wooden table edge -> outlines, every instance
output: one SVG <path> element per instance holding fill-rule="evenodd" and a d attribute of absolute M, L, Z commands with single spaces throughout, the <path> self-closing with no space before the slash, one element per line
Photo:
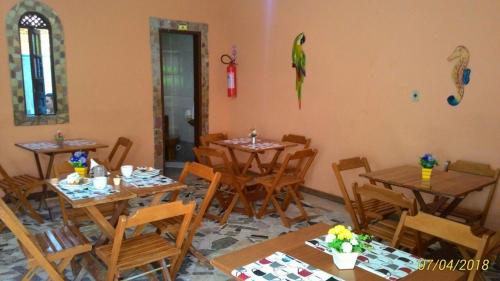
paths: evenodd
<path fill-rule="evenodd" d="M 71 207 L 76 209 L 79 208 L 85 208 L 91 206 L 92 206 L 103 204 L 108 202 L 101 202 L 96 204 L 95 202 L 90 201 L 74 204 L 74 201 L 68 197 L 67 196 L 67 195 L 56 187 L 52 181 L 55 179 L 49 179 L 45 181 L 50 188 L 58 194 L 58 196 L 62 196 L 65 200 L 67 202 L 71 205 Z M 121 190 L 120 193 L 122 193 L 121 197 L 117 200 L 109 201 L 112 202 L 116 202 L 125 200 L 129 200 L 137 197 L 137 195 L 131 192 L 125 188 L 125 190 Z M 93 198 L 88 198 L 90 199 L 81 199 L 84 200 L 90 200 Z"/>
<path fill-rule="evenodd" d="M 23 146 L 23 144 L 28 144 L 26 143 L 15 143 L 14 145 L 22 149 L 32 152 L 40 154 L 50 154 L 69 153 L 74 151 L 83 150 L 94 150 L 102 148 L 106 148 L 110 145 L 97 143 L 92 145 L 72 146 L 67 147 L 67 149 L 58 148 L 48 149 L 34 149 Z"/>

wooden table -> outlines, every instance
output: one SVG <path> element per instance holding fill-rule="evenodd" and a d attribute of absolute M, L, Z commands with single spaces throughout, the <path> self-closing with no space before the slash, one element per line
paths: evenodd
<path fill-rule="evenodd" d="M 139 197 L 153 196 L 149 206 L 156 205 L 160 203 L 164 195 L 169 192 L 174 192 L 174 193 L 171 199 L 175 200 L 179 191 L 184 188 L 186 188 L 186 185 L 176 182 L 171 184 L 148 187 L 143 187 L 139 188 L 130 184 L 129 184 L 122 180 L 119 186 L 113 186 L 115 193 L 108 195 L 86 199 L 73 200 L 64 192 L 58 187 L 58 183 L 59 179 L 56 178 L 49 180 L 51 188 L 61 196 L 74 208 L 83 208 L 87 214 L 97 225 L 101 230 L 103 234 L 106 238 L 111 240 L 114 239 L 115 231 L 115 227 L 119 216 L 128 205 L 128 200 Z M 109 222 L 97 207 L 99 204 L 116 202 L 119 203 L 113 215 Z M 110 185 L 112 183 L 111 176 L 110 178 Z M 100 239 L 101 243 L 104 239 Z"/>
<path fill-rule="evenodd" d="M 55 155 L 60 154 L 72 153 L 76 151 L 95 151 L 100 148 L 106 148 L 108 145 L 98 143 L 94 141 L 85 139 L 68 139 L 70 140 L 65 140 L 62 146 L 58 146 L 54 141 L 38 141 L 23 143 L 16 143 L 15 146 L 29 151 L 33 153 L 35 158 L 36 163 L 39 176 L 42 180 L 50 178 L 54 161 Z M 44 175 L 39 156 L 41 154 L 47 155 L 49 159 L 48 165 Z M 40 204 L 40 208 L 43 202 L 46 206 L 47 186 L 44 184 Z M 49 214 L 52 218 L 51 213 L 49 208 Z"/>
<path fill-rule="evenodd" d="M 279 155 L 283 152 L 285 148 L 296 146 L 296 143 L 284 142 L 272 140 L 261 139 L 257 139 L 255 144 L 252 144 L 250 138 L 236 138 L 234 139 L 221 140 L 212 142 L 213 144 L 225 147 L 229 150 L 230 156 L 233 163 L 238 163 L 238 160 L 235 154 L 235 150 L 245 152 L 250 154 L 244 166 L 240 172 L 241 175 L 245 175 L 254 160 L 257 164 L 257 166 L 261 174 L 267 174 L 271 172 L 278 159 Z M 272 150 L 276 151 L 267 170 L 263 166 L 258 154 L 260 154 L 266 151 L 270 151 Z M 238 165 L 235 166 L 239 169 Z"/>
<path fill-rule="evenodd" d="M 374 181 L 383 183 L 385 187 L 390 188 L 394 186 L 410 189 L 415 196 L 422 210 L 428 213 L 434 214 L 451 199 L 450 203 L 440 214 L 441 217 L 445 217 L 453 211 L 469 193 L 481 190 L 485 187 L 494 183 L 496 180 L 490 177 L 486 177 L 451 171 L 446 172 L 434 169 L 430 181 L 421 180 L 421 168 L 416 166 L 400 166 L 392 168 L 361 174 L 359 175 Z M 422 193 L 427 193 L 436 196 L 436 201 L 431 204 L 426 203 L 422 197 Z"/>
<path fill-rule="evenodd" d="M 212 265 L 226 274 L 231 277 L 231 270 L 248 264 L 270 255 L 277 251 L 281 251 L 320 269 L 327 272 L 349 281 L 353 280 L 372 281 L 387 281 L 385 279 L 362 269 L 356 267 L 352 270 L 338 270 L 333 263 L 331 256 L 304 244 L 306 241 L 325 234 L 331 226 L 321 223 L 315 225 L 265 241 L 225 255 L 217 257 L 211 260 Z M 416 281 L 427 280 L 452 281 L 465 280 L 465 273 L 457 271 L 427 271 L 416 271 L 401 279 L 401 281 Z"/>

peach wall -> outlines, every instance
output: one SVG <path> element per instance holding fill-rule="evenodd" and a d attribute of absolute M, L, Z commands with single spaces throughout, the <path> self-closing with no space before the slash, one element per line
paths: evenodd
<path fill-rule="evenodd" d="M 367 156 L 375 170 L 401 164 L 417 164 L 417 158 L 424 152 L 433 152 L 441 161 L 463 159 L 489 163 L 495 167 L 500 167 L 500 78 L 500 45 L 498 13 L 500 6 L 499 1 L 349 1 L 302 1 L 298 0 L 278 1 L 265 0 L 257 1 L 232 1 L 233 20 L 230 37 L 239 46 L 239 98 L 228 103 L 231 120 L 229 132 L 234 135 L 246 134 L 249 128 L 255 126 L 261 135 L 276 138 L 287 132 L 302 133 L 312 138 L 312 146 L 319 149 L 319 155 L 306 182 L 308 186 L 327 192 L 340 195 L 330 164 L 338 159 L 360 155 Z M 456 46 L 461 44 L 467 46 L 471 53 L 470 67 L 472 71 L 471 82 L 466 88 L 464 102 L 454 109 L 445 100 L 455 89 L 450 77 L 452 66 L 446 59 Z M 298 110 L 297 101 L 294 91 L 294 73 L 291 67 L 291 48 L 293 39 L 300 32 L 305 32 L 307 38 L 304 48 L 307 55 L 307 76 L 304 84 L 302 110 Z M 491 227 L 500 228 L 500 192 L 497 192 L 488 222 Z M 410 94 L 415 88 L 422 93 L 421 102 L 411 103 Z M 468 204 L 482 204 L 480 196 L 475 196 Z"/>
<path fill-rule="evenodd" d="M 275 138 L 289 132 L 309 135 L 320 152 L 308 178 L 307 185 L 329 193 L 340 194 L 330 167 L 332 161 L 357 155 L 367 156 L 375 170 L 400 164 L 415 164 L 418 156 L 427 151 L 433 152 L 442 160 L 466 159 L 485 162 L 500 168 L 500 114 L 498 110 L 500 82 L 497 76 L 500 72 L 500 23 L 497 19 L 500 2 L 492 0 L 400 1 L 396 0 L 376 1 L 323 0 L 309 1 L 289 0 L 285 1 L 267 0 L 198 1 L 192 0 L 106 1 L 46 0 L 62 20 L 66 38 L 70 123 L 62 126 L 13 127 L 4 27 L 0 29 L 0 109 L 0 153 L 2 163 L 7 162 L 11 171 L 35 171 L 32 156 L 14 147 L 15 142 L 50 138 L 58 127 L 70 137 L 90 137 L 111 145 L 119 134 L 127 136 L 136 141 L 130 159 L 133 164 L 151 164 L 153 158 L 151 65 L 148 16 L 205 22 L 209 25 L 210 79 L 210 131 L 224 130 L 235 136 L 247 134 L 249 127 L 256 127 L 260 135 Z M 450 75 L 452 64 L 445 59 L 459 43 L 467 46 L 471 52 L 471 82 L 467 87 L 463 103 L 454 109 L 446 104 L 446 97 L 455 91 Z M 300 32 L 305 32 L 307 39 L 304 48 L 308 56 L 307 75 L 303 91 L 303 109 L 299 111 L 294 91 L 294 78 L 290 56 L 292 40 Z M 225 98 L 224 67 L 218 61 L 220 54 L 228 52 L 232 44 L 237 44 L 239 53 L 238 79 L 239 95 L 236 99 Z M 493 227 L 500 228 L 500 193 L 497 193 L 488 224 Z M 0 20 L 3 24 L 7 12 L 17 1 L 5 0 L 0 2 Z M 421 102 L 411 103 L 409 95 L 413 89 L 421 90 Z M 473 198 L 469 204 L 480 203 L 481 198 Z"/>
<path fill-rule="evenodd" d="M 35 173 L 35 165 L 32 155 L 14 146 L 16 142 L 51 139 L 56 129 L 60 129 L 69 137 L 87 137 L 112 146 L 119 135 L 131 138 L 134 142 L 129 161 L 137 165 L 153 165 L 153 132 L 151 56 L 149 28 L 149 16 L 207 23 L 209 27 L 210 74 L 221 68 L 218 62 L 218 55 L 229 50 L 231 46 L 224 32 L 225 27 L 220 16 L 222 12 L 217 7 L 209 5 L 207 1 L 170 1 L 160 0 L 138 1 L 106 1 L 48 0 L 43 2 L 48 5 L 59 15 L 64 29 L 67 60 L 67 68 L 70 123 L 61 125 L 28 127 L 15 127 L 13 121 L 4 23 L 6 14 L 18 2 L 13 0 L 1 0 L 0 5 L 0 103 L 0 163 L 6 166 L 9 172 L 28 172 Z M 214 110 L 215 106 L 223 96 L 214 94 L 224 90 L 225 80 L 224 76 L 210 75 L 210 123 L 213 129 L 225 128 L 225 108 Z M 109 150 L 103 150 L 99 155 L 106 156 Z M 67 156 L 60 156 L 60 162 Z"/>

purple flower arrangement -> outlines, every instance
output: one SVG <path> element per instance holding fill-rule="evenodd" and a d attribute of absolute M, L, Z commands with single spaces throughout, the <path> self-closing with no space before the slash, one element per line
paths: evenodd
<path fill-rule="evenodd" d="M 72 154 L 70 159 L 69 162 L 74 168 L 83 168 L 88 166 L 88 153 L 83 151 L 77 151 Z"/>
<path fill-rule="evenodd" d="M 429 153 L 425 153 L 420 159 L 420 165 L 424 168 L 432 169 L 433 167 L 438 165 L 438 162 L 436 158 L 431 154 Z"/>

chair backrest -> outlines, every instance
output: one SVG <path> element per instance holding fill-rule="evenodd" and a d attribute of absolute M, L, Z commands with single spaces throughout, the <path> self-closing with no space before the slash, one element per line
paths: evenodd
<path fill-rule="evenodd" d="M 281 141 L 285 142 L 289 142 L 298 144 L 303 145 L 304 150 L 305 149 L 309 148 L 311 140 L 310 138 L 306 138 L 305 136 L 292 134 L 286 134 L 285 136 L 284 134 L 281 140 Z"/>
<path fill-rule="evenodd" d="M 10 188 L 8 189 L 15 188 L 16 185 L 14 180 L 9 175 L 2 166 L 1 164 L 0 167 L 0 180 L 4 180 L 7 182 L 8 186 L 5 186 L 5 188 Z M 6 190 L 7 192 L 10 190 Z"/>
<path fill-rule="evenodd" d="M 23 246 L 26 251 L 30 254 L 40 267 L 42 267 L 48 274 L 51 280 L 57 281 L 61 281 L 65 280 L 64 278 L 57 270 L 48 260 L 44 255 L 42 251 L 29 232 L 24 226 L 18 219 L 12 211 L 2 199 L 0 199 L 0 219 L 12 232 Z M 0 197 L 3 197 L 3 193 L 0 189 Z"/>
<path fill-rule="evenodd" d="M 342 173 L 344 171 L 363 168 L 365 172 L 372 172 L 368 162 L 367 158 L 363 157 L 354 157 L 352 158 L 342 159 L 337 163 L 332 163 L 332 168 L 337 180 L 339 188 L 342 194 L 345 204 L 345 205 L 349 212 L 354 214 L 354 209 L 352 203 L 355 200 L 352 200 L 347 189 Z M 375 184 L 376 182 L 370 181 L 371 184 Z"/>
<path fill-rule="evenodd" d="M 200 163 L 210 167 L 215 168 L 215 165 L 221 165 L 223 166 L 215 170 L 220 170 L 222 175 L 223 181 L 227 181 L 224 179 L 229 175 L 238 175 L 238 170 L 228 158 L 224 150 L 217 149 L 210 147 L 194 147 L 193 150 L 197 160 Z"/>
<path fill-rule="evenodd" d="M 369 221 L 365 213 L 363 202 L 369 199 L 375 199 L 379 201 L 388 203 L 392 205 L 401 209 L 407 210 L 409 214 L 413 215 L 417 213 L 418 211 L 415 199 L 413 198 L 408 198 L 403 194 L 389 189 L 378 187 L 374 185 L 370 184 L 365 184 L 359 187 L 358 183 L 354 183 L 353 188 L 355 200 L 359 207 L 359 213 L 362 222 L 368 223 Z"/>
<path fill-rule="evenodd" d="M 123 137 L 119 137 L 113 148 L 110 153 L 106 160 L 107 160 L 107 168 L 112 171 L 116 171 L 120 169 L 126 158 L 133 144 L 133 143 L 130 139 Z M 122 151 L 120 156 L 116 158 L 118 160 L 115 160 L 115 156 L 120 148 L 121 148 Z"/>
<path fill-rule="evenodd" d="M 202 202 L 199 206 L 194 219 L 191 225 L 191 230 L 189 235 L 194 235 L 194 233 L 201 223 L 210 205 L 210 203 L 220 183 L 221 177 L 221 173 L 217 172 L 214 172 L 212 168 L 195 162 L 187 162 L 184 167 L 182 172 L 179 178 L 179 182 L 186 183 L 186 179 L 189 175 L 193 175 L 206 181 L 210 183 L 205 194 Z"/>
<path fill-rule="evenodd" d="M 54 166 L 54 169 L 53 169 L 55 177 L 59 178 L 63 176 L 74 172 L 74 169 L 72 165 L 68 162 L 62 162 Z"/>
<path fill-rule="evenodd" d="M 223 133 L 211 133 L 213 134 L 208 134 L 200 136 L 200 145 L 203 146 L 209 146 L 211 141 L 212 142 L 215 141 L 224 140 L 228 139 L 228 138 L 227 134 Z"/>
<path fill-rule="evenodd" d="M 403 211 L 402 215 L 394 236 L 392 243 L 393 248 L 397 246 L 404 228 L 409 228 L 415 230 L 420 233 L 425 233 L 450 242 L 477 251 L 473 261 L 482 261 L 487 245 L 488 245 L 489 235 L 486 234 L 480 237 L 473 234 L 471 227 L 454 221 L 421 212 L 413 216 L 409 215 L 407 211 Z M 475 267 L 470 272 L 467 280 L 471 281 L 474 280 L 477 273 L 477 268 Z"/>
<path fill-rule="evenodd" d="M 299 150 L 293 153 L 287 154 L 283 162 L 274 179 L 273 185 L 277 186 L 281 179 L 286 173 L 287 168 L 293 167 L 293 175 L 296 179 L 300 181 L 304 181 L 305 176 L 317 154 L 317 149 L 312 149 L 308 148 L 308 149 Z"/>
<path fill-rule="evenodd" d="M 487 217 L 498 183 L 500 173 L 500 169 L 493 169 L 490 165 L 486 164 L 468 161 L 463 160 L 459 160 L 452 163 L 448 167 L 448 171 L 453 171 L 471 174 L 481 176 L 490 177 L 495 179 L 495 183 L 490 186 L 489 192 L 485 203 L 482 211 L 482 215 L 481 219 L 480 224 L 483 225 Z"/>
<path fill-rule="evenodd" d="M 195 207 L 195 202 L 191 202 L 185 205 L 182 201 L 174 201 L 174 202 L 156 205 L 139 209 L 129 216 L 122 215 L 119 219 L 116 230 L 111 253 L 110 262 L 107 269 L 115 268 L 118 261 L 121 247 L 124 237 L 126 229 L 135 227 L 154 222 L 174 217 L 183 217 L 175 243 L 176 249 L 181 249 L 184 240 L 185 240 L 187 231 L 191 221 Z"/>

